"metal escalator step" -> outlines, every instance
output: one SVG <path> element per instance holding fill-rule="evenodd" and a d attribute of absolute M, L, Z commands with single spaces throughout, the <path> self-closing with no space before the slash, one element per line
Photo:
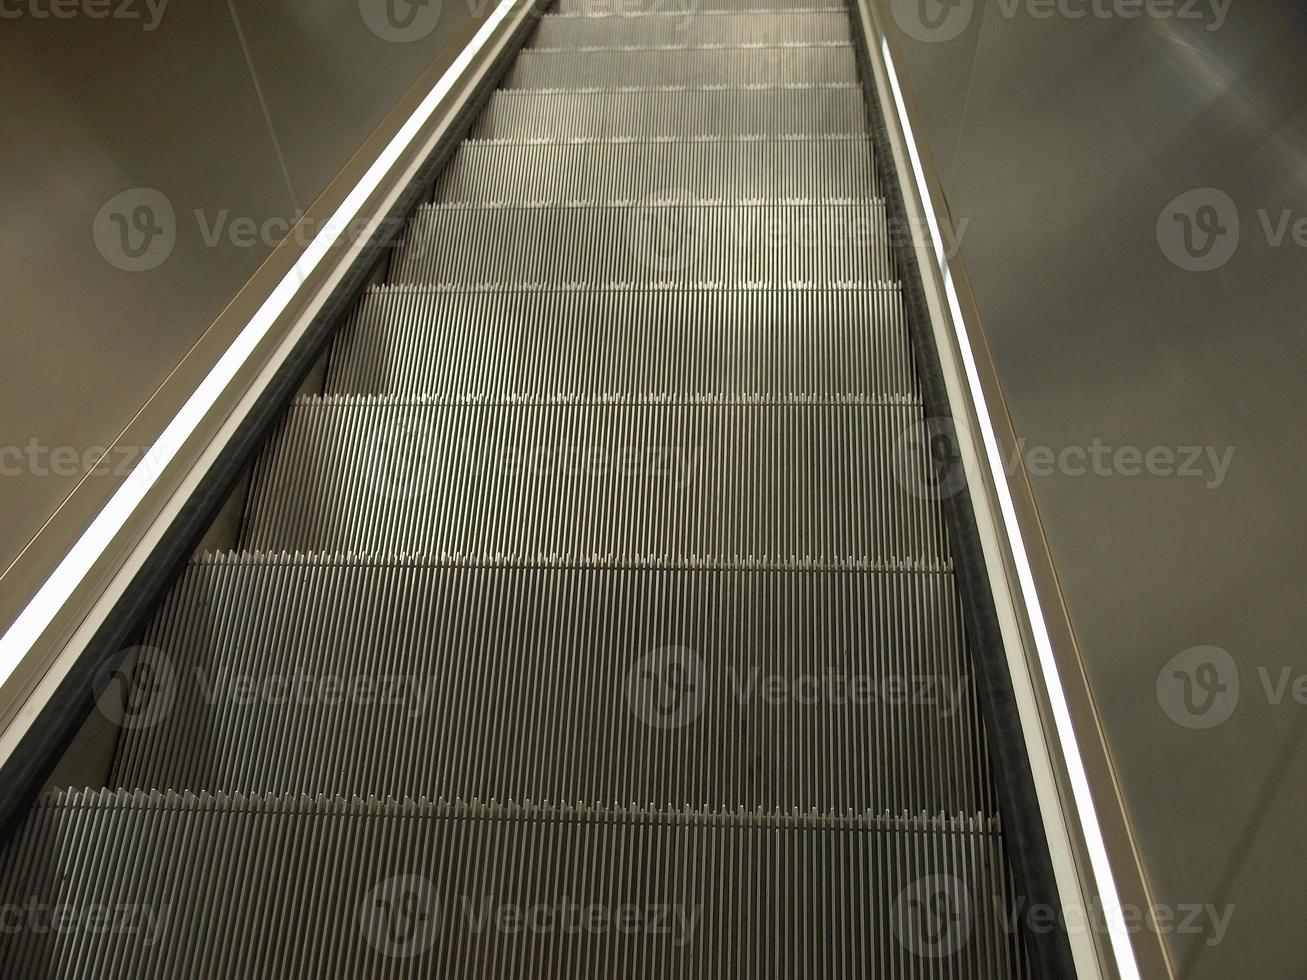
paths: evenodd
<path fill-rule="evenodd" d="M 625 46 L 651 47 L 692 45 L 697 46 L 795 43 L 851 43 L 849 16 L 845 11 L 793 11 L 777 12 L 751 11 L 721 13 L 673 12 L 601 17 L 547 15 L 542 18 L 531 45 L 536 49 L 562 49 Z"/>
<path fill-rule="evenodd" d="M 807 137 L 795 139 L 691 141 L 515 142 L 464 142 L 436 183 L 435 200 L 444 203 L 501 204 L 548 203 L 608 203 L 640 200 L 672 188 L 689 192 L 694 198 L 720 201 L 875 200 L 878 192 L 869 137 Z"/>
<path fill-rule="evenodd" d="M 419 209 L 393 260 L 392 283 L 553 283 L 769 283 L 779 285 L 806 283 L 871 283 L 895 281 L 884 202 L 717 206 L 660 202 L 694 198 L 673 188 L 646 203 L 608 206 L 429 206 Z"/>
<path fill-rule="evenodd" d="M 133 978 L 288 977 L 662 977 L 743 978 L 807 976 L 1005 980 L 1023 969 L 1018 940 L 1003 925 L 1011 885 L 995 820 L 975 816 L 829 817 L 546 808 L 536 806 L 130 793 L 88 790 L 44 798 L 36 804 L 0 868 L 6 894 L 21 896 L 3 963 L 9 976 Z"/>
<path fill-rule="evenodd" d="M 930 461 L 919 441 L 921 408 L 915 400 L 854 396 L 817 404 L 807 398 L 669 401 L 659 396 L 583 403 L 572 398 L 491 403 L 482 399 L 442 402 L 403 398 L 334 396 L 297 399 L 260 457 L 251 490 L 242 545 L 250 549 L 494 556 L 638 559 L 645 558 L 838 562 L 887 558 L 937 560 L 949 555 L 939 507 L 917 494 Z"/>
<path fill-rule="evenodd" d="M 470 132 L 473 139 L 531 139 L 679 138 L 753 136 L 801 136 L 813 134 L 861 134 L 867 132 L 866 114 L 860 89 L 854 85 L 746 89 L 691 89 L 632 91 L 598 91 L 511 89 L 497 90 Z"/>
<path fill-rule="evenodd" d="M 125 788 L 521 800 L 721 809 L 884 812 L 995 812 L 954 581 L 946 570 L 810 571 L 471 566 L 433 560 L 234 554 L 193 562 L 144 635 L 151 654 L 136 719 L 122 731 L 109 784 Z"/>
<path fill-rule="evenodd" d="M 327 394 L 486 395 L 553 395 L 566 391 L 591 396 L 656 392 L 683 396 L 716 395 L 724 398 L 746 392 L 809 393 L 832 396 L 864 390 L 915 396 L 918 391 L 900 288 L 888 285 L 866 288 L 770 290 L 690 287 L 626 289 L 454 289 L 426 286 L 380 286 L 368 292 L 335 338 L 324 383 Z"/>
<path fill-rule="evenodd" d="M 857 83 L 857 69 L 851 45 L 738 47 L 587 51 L 523 50 L 503 81 L 504 88 L 648 88 L 716 85 L 729 86 L 828 83 Z"/>

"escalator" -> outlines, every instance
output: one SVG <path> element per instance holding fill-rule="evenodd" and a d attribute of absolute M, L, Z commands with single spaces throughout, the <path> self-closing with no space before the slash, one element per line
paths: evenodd
<path fill-rule="evenodd" d="M 152 615 L 106 701 L 119 729 L 103 786 L 54 786 L 38 799 L 0 859 L 5 911 L 0 963 L 6 976 L 1029 977 L 1026 941 L 1012 923 L 1016 900 L 945 513 L 929 486 L 929 456 L 913 450 L 925 411 L 846 9 L 792 10 L 773 0 L 745 0 L 716 12 L 588 16 L 583 0 L 566 0 L 540 23 L 408 226 L 385 271 L 340 325 L 313 389 L 297 395 L 254 463 L 236 550 L 197 554 Z"/>

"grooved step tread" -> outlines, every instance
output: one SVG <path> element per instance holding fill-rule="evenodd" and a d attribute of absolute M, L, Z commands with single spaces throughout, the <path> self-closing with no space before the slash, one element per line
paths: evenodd
<path fill-rule="evenodd" d="M 866 133 L 868 124 L 860 90 L 853 86 L 836 87 L 741 89 L 687 89 L 595 92 L 498 89 L 471 130 L 471 139 L 520 138 L 567 138 L 658 137 L 688 139 L 700 136 L 800 136 L 830 133 Z"/>
<path fill-rule="evenodd" d="M 874 200 L 879 197 L 869 137 L 796 140 L 667 142 L 511 143 L 464 142 L 436 183 L 435 201 L 451 203 L 605 203 L 645 199 L 669 193 L 722 202 L 756 200 Z"/>
<path fill-rule="evenodd" d="M 849 19 L 845 11 L 781 12 L 745 12 L 681 13 L 654 13 L 629 16 L 589 17 L 547 15 L 542 18 L 532 41 L 533 48 L 584 48 L 632 45 L 646 47 L 678 45 L 698 46 L 797 43 L 851 43 Z"/>
<path fill-rule="evenodd" d="M 918 394 L 902 300 L 898 287 L 791 291 L 684 289 L 525 290 L 506 288 L 454 291 L 419 286 L 383 286 L 369 291 L 334 341 L 323 387 L 328 394 L 421 394 L 551 395 L 565 391 L 588 396 L 658 392 L 674 396 L 735 396 L 743 392 L 806 393 L 831 396 L 863 391 L 896 393 L 915 398 Z"/>
<path fill-rule="evenodd" d="M 132 664 L 137 721 L 120 738 L 110 784 L 128 788 L 518 800 L 835 812 L 994 812 L 955 587 L 949 573 L 895 574 L 527 567 L 469 567 L 453 564 L 262 560 L 235 554 L 191 563 L 144 636 L 143 663 Z"/>
<path fill-rule="evenodd" d="M 674 203 L 676 198 L 662 193 L 649 202 L 620 205 L 486 207 L 446 205 L 419 209 L 393 260 L 392 283 L 695 283 L 874 283 L 894 280 L 890 230 L 883 202 L 804 204 L 745 204 L 725 206 L 698 203 L 691 192 L 684 193 L 697 203 Z"/>
<path fill-rule="evenodd" d="M 733 403 L 701 402 L 457 404 L 341 396 L 297 400 L 263 452 L 252 483 L 242 545 L 260 549 L 416 552 L 530 556 L 545 554 L 576 556 L 802 559 L 828 563 L 846 559 L 947 557 L 947 541 L 938 505 L 922 493 L 932 461 L 924 447 L 920 405 L 913 403 Z"/>
<path fill-rule="evenodd" d="M 857 69 L 851 46 L 766 46 L 731 48 L 616 50 L 588 52 L 524 49 L 502 83 L 505 88 L 549 89 L 624 86 L 657 87 L 665 85 L 696 86 L 715 84 L 727 86 L 829 83 L 857 83 Z"/>
<path fill-rule="evenodd" d="M 181 977 L 465 976 L 475 972 L 497 977 L 775 977 L 796 975 L 961 978 L 1013 976 L 1022 962 L 1016 937 L 1004 930 L 1001 908 L 1009 877 L 992 820 L 972 816 L 877 818 L 668 814 L 458 803 L 401 803 L 270 797 L 224 798 L 85 791 L 41 800 L 0 866 L 7 893 L 26 895 L 18 932 L 6 937 L 5 968 L 16 977 Z M 946 940 L 917 918 L 920 903 L 938 900 L 941 881 L 959 913 Z M 53 907 L 73 910 L 70 928 L 20 928 Z M 83 917 L 95 908 L 115 917 L 115 928 L 99 928 Z"/>

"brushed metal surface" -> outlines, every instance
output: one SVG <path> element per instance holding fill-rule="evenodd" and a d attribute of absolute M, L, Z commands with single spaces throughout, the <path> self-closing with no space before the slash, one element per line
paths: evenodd
<path fill-rule="evenodd" d="M 0 126 L 7 136 L 0 162 L 0 219 L 7 231 L 0 245 L 0 468 L 0 574 L 7 569 L 72 492 L 106 500 L 142 449 L 126 445 L 98 465 L 93 450 L 114 443 L 273 249 L 300 210 L 308 208 L 459 29 L 486 10 L 476 3 L 414 5 L 409 23 L 403 0 L 335 0 L 328 3 L 252 2 L 113 4 L 106 18 L 88 15 L 98 4 L 63 6 L 70 16 L 44 16 L 52 5 L 37 1 L 6 6 L 0 41 Z M 111 198 L 138 188 L 158 190 L 171 205 L 173 224 L 158 207 L 159 227 L 176 229 L 167 258 L 139 272 L 115 267 L 97 246 L 96 220 Z M 113 253 L 112 235 L 124 231 L 107 212 L 101 219 L 99 244 Z M 109 210 L 131 221 L 140 199 L 130 198 Z M 25 574 L 8 599 L 34 588 Z M 387 31 L 386 3 L 403 29 Z M 145 239 L 129 226 L 129 245 L 140 246 Z M 117 9 L 137 12 L 135 20 L 112 16 Z"/>
<path fill-rule="evenodd" d="M 1307 835 L 1299 810 L 1307 796 L 1306 707 L 1294 701 L 1292 679 L 1307 671 L 1307 607 L 1301 598 L 1307 543 L 1302 385 L 1307 250 L 1294 242 L 1292 222 L 1307 215 L 1304 174 L 1307 15 L 1293 4 L 1251 0 L 1230 5 L 1193 4 L 1189 15 L 1121 17 L 1128 4 L 957 4 L 961 19 L 931 41 L 911 18 L 912 5 L 894 5 L 909 83 L 922 110 L 955 225 L 966 222 L 962 248 L 1017 432 L 1026 444 L 1026 467 L 1156 902 L 1176 915 L 1167 934 L 1179 977 L 1301 976 L 1307 957 L 1296 920 L 1307 898 L 1300 863 Z M 1129 456 L 1103 476 L 1050 462 L 1047 452 L 1096 446 L 1203 450 L 1197 476 L 1137 474 Z M 1174 230 L 1189 220 L 1195 254 L 1201 252 L 1214 214 L 1219 228 L 1207 261 L 1219 262 L 1238 221 L 1238 248 L 1216 269 L 1191 272 Z M 1240 692 L 1227 720 L 1218 699 L 1204 712 L 1212 680 L 1232 691 L 1236 673 Z M 1219 196 L 1174 200 L 1193 188 L 1217 188 L 1233 201 L 1234 219 Z M 1219 647 L 1231 656 L 1200 652 L 1173 660 L 1193 647 Z M 1275 244 L 1286 209 L 1290 223 Z"/>

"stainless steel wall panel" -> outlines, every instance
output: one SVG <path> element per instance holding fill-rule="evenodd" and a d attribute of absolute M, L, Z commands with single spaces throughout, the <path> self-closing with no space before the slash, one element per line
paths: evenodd
<path fill-rule="evenodd" d="M 95 451 L 114 442 L 282 238 L 300 210 L 312 203 L 475 11 L 466 4 L 445 4 L 437 21 L 419 19 L 407 35 L 390 33 L 382 0 L 333 0 L 327 4 L 233 3 L 113 3 L 105 17 L 91 16 L 92 5 L 73 5 L 68 16 L 42 16 L 52 5 L 38 2 L 7 6 L 0 38 L 0 126 L 7 138 L 0 164 L 0 216 L 7 233 L 0 245 L 0 344 L 0 573 L 6 569 L 76 486 L 106 500 L 148 445 L 124 445 L 101 464 Z"/>
<path fill-rule="evenodd" d="M 1307 214 L 1303 161 L 1307 154 L 1306 15 L 1298 4 L 1251 0 L 1227 5 L 1190 4 L 1188 16 L 1031 16 L 1028 4 L 980 4 L 955 36 L 924 42 L 901 30 L 905 74 L 922 113 L 954 221 L 967 221 L 961 246 L 1014 424 L 1028 454 L 1013 464 L 1030 482 L 1156 901 L 1169 908 L 1203 903 L 1229 915 L 1228 930 L 1169 931 L 1181 977 L 1298 976 L 1307 964 L 1295 921 L 1307 890 L 1300 866 L 1307 835 L 1301 816 L 1307 773 L 1302 707 L 1289 695 L 1275 703 L 1280 681 L 1307 673 L 1307 608 L 1299 598 L 1307 567 L 1307 514 L 1299 503 L 1307 478 L 1301 374 L 1307 359 L 1305 250 L 1293 240 L 1292 222 Z M 1150 475 L 1142 465 L 1105 463 L 1101 474 L 1045 462 L 1048 453 L 1090 452 L 1095 445 L 1177 456 Z M 1237 703 L 1226 719 L 1220 692 L 1238 682 Z M 1282 241 L 1271 234 L 1288 214 Z"/>

